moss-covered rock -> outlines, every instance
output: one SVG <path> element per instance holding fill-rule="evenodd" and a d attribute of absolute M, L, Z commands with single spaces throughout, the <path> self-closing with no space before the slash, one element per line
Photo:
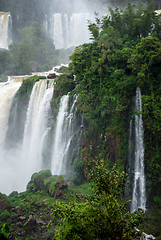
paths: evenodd
<path fill-rule="evenodd" d="M 51 170 L 44 170 L 37 173 L 34 173 L 32 176 L 30 181 L 27 186 L 27 190 L 31 191 L 35 191 L 35 192 L 39 190 L 45 190 L 44 185 L 45 178 L 46 180 L 47 178 L 52 176 L 51 172 L 49 171 Z"/>
<path fill-rule="evenodd" d="M 60 176 L 54 175 L 51 174 L 50 170 L 43 170 L 45 171 L 41 171 L 38 173 L 34 173 L 32 176 L 30 181 L 27 186 L 27 190 L 30 192 L 33 191 L 33 192 L 40 191 L 40 190 L 44 192 L 48 192 L 52 198 L 53 197 L 62 196 L 64 193 L 64 189 L 67 189 L 68 187 L 67 183 L 64 180 L 63 176 L 61 174 Z"/>

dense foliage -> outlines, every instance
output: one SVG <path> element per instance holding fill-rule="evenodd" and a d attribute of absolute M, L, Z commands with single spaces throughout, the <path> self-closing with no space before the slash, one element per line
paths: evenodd
<path fill-rule="evenodd" d="M 80 203 L 76 201 L 65 204 L 58 202 L 55 205 L 55 210 L 53 211 L 53 215 L 54 219 L 58 224 L 54 239 L 92 239 L 109 239 L 113 240 L 120 239 L 125 240 L 134 239 L 138 239 L 138 236 L 142 234 L 135 229 L 142 220 L 143 212 L 133 213 L 126 212 L 126 202 L 123 200 L 122 195 L 124 191 L 125 183 L 125 173 L 119 171 L 115 165 L 111 171 L 107 170 L 104 161 L 88 160 L 88 164 L 92 166 L 90 166 L 89 178 L 92 183 L 93 181 L 93 194 L 89 196 L 81 196 L 87 200 Z M 77 200 L 81 198 L 79 196 Z"/>
<path fill-rule="evenodd" d="M 123 170 L 127 170 L 123 166 L 127 166 L 128 144 L 128 138 L 127 134 L 129 126 L 129 119 L 134 117 L 137 113 L 133 112 L 133 105 L 136 88 L 137 86 L 141 87 L 143 106 L 143 116 L 145 135 L 144 134 L 145 148 L 145 165 L 147 188 L 147 206 L 152 206 L 156 208 L 160 208 L 161 204 L 160 171 L 161 167 L 161 156 L 160 147 L 161 143 L 160 132 L 160 113 L 161 109 L 160 102 L 160 79 L 161 73 L 160 69 L 161 59 L 161 52 L 160 43 L 161 37 L 160 33 L 161 23 L 161 16 L 156 13 L 151 3 L 145 10 L 141 6 L 137 9 L 129 3 L 124 11 L 117 8 L 114 10 L 110 8 L 110 14 L 100 19 L 96 15 L 96 19 L 95 23 L 89 23 L 89 29 L 91 32 L 92 43 L 82 45 L 77 47 L 71 57 L 70 69 L 75 76 L 75 80 L 76 84 L 75 93 L 79 94 L 77 104 L 78 110 L 83 117 L 85 126 L 84 135 L 87 141 L 85 147 L 81 150 L 85 156 L 99 156 L 107 161 L 109 167 L 115 162 L 122 166 Z"/>
<path fill-rule="evenodd" d="M 128 128 L 127 120 L 132 108 L 133 99 L 135 95 L 136 87 L 140 86 L 143 96 L 143 114 L 145 129 L 146 150 L 147 176 L 149 194 L 154 186 L 160 187 L 158 182 L 160 165 L 159 159 L 160 153 L 159 147 L 160 139 L 160 129 L 159 125 L 160 119 L 160 95 L 159 91 L 160 87 L 160 38 L 161 16 L 156 14 L 151 3 L 145 10 L 141 7 L 136 10 L 133 5 L 128 4 L 124 12 L 117 8 L 114 10 L 110 8 L 110 16 L 104 16 L 101 21 L 96 15 L 96 23 L 89 23 L 89 30 L 91 31 L 93 42 L 75 48 L 75 52 L 70 56 L 71 61 L 70 68 L 72 72 L 76 75 L 76 91 L 79 95 L 78 102 L 78 107 L 82 115 L 89 123 L 88 136 L 92 135 L 96 132 L 99 137 L 96 143 L 93 141 L 93 149 L 92 154 L 95 155 L 99 152 L 102 157 L 110 159 L 113 161 L 120 159 L 121 161 L 127 159 L 127 137 L 126 133 Z M 113 147 L 111 138 L 116 138 L 120 140 L 115 141 L 117 148 L 115 155 L 110 154 L 110 147 L 115 151 L 116 147 Z M 154 143 L 153 149 L 148 147 L 148 141 L 151 146 L 150 139 L 157 139 Z M 155 169 L 155 176 L 150 173 Z M 155 165 L 151 162 L 152 158 Z M 161 193 L 160 189 L 157 190 Z"/>
<path fill-rule="evenodd" d="M 161 208 L 161 180 L 160 176 L 161 164 L 161 152 L 160 148 L 161 142 L 160 130 L 161 107 L 160 102 L 161 96 L 160 92 L 161 64 L 161 16 L 157 15 L 152 4 L 145 9 L 141 6 L 137 9 L 129 3 L 124 11 L 117 8 L 114 10 L 110 8 L 110 14 L 100 19 L 96 16 L 96 23 L 89 23 L 92 42 L 77 47 L 71 57 L 70 71 L 75 75 L 75 80 L 70 76 L 64 75 L 56 80 L 56 89 L 61 95 L 67 93 L 67 90 L 72 90 L 76 86 L 74 93 L 78 94 L 77 109 L 80 115 L 84 120 L 83 133 L 87 141 L 84 147 L 81 151 L 85 156 L 98 156 L 106 161 L 109 168 L 115 162 L 122 166 L 122 171 L 125 171 L 128 147 L 128 139 L 127 135 L 129 124 L 129 118 L 135 115 L 132 108 L 137 85 L 141 88 L 143 104 L 143 116 L 145 135 L 145 163 L 147 190 L 148 206 L 153 206 L 157 213 L 157 208 Z M 93 198 L 87 198 L 85 203 L 79 203 L 75 202 L 68 205 L 56 204 L 55 215 L 63 217 L 60 222 L 61 230 L 55 233 L 58 239 L 71 239 L 71 235 L 74 232 L 76 239 L 81 233 L 85 234 L 88 238 L 92 237 L 100 239 L 102 232 L 107 234 L 110 239 L 117 239 L 118 231 L 122 234 L 122 239 L 129 239 L 133 234 L 133 228 L 135 226 L 135 219 L 139 220 L 138 215 L 126 213 L 124 209 L 125 205 L 118 196 L 117 188 L 110 186 L 113 192 L 107 193 L 96 187 L 100 186 L 96 184 L 95 187 L 98 191 L 94 193 Z M 10 46 L 10 52 L 4 51 L 0 53 L 0 59 L 2 59 L 2 64 L 0 67 L 1 75 L 4 71 L 18 73 L 20 68 L 22 74 L 31 71 L 31 66 L 36 63 L 36 59 L 39 58 L 40 62 L 33 66 L 35 70 L 42 69 L 43 64 L 45 64 L 47 59 L 51 59 L 50 64 L 54 62 L 52 52 L 49 47 L 51 41 L 45 39 L 44 31 L 41 25 L 35 23 L 19 31 L 21 38 L 21 43 Z M 91 180 L 100 184 L 101 174 L 95 179 L 95 169 L 91 167 Z M 119 180 L 124 174 L 120 173 L 113 169 L 114 182 Z M 112 232 L 107 230 L 104 226 L 111 226 L 109 219 L 114 220 L 113 213 L 117 216 L 116 221 L 112 221 Z M 10 59 L 15 59 L 16 66 L 8 68 Z M 160 221 L 160 217 L 152 216 L 156 224 Z M 107 179 L 110 175 L 109 171 L 105 170 L 104 175 Z M 45 56 L 44 60 L 40 59 L 40 51 Z M 104 167 L 103 162 L 97 165 L 96 170 L 101 166 Z M 157 227 L 157 232 L 152 233 L 159 235 L 160 232 Z M 121 182 L 122 188 L 125 184 Z M 78 217 L 83 215 L 83 219 Z M 130 226 L 127 225 L 127 219 Z M 153 232 L 151 227 L 150 233 Z M 48 42 L 47 46 L 44 42 Z"/>
<path fill-rule="evenodd" d="M 17 191 L 13 191 L 8 197 L 4 194 L 0 194 L 0 239 L 11 239 L 18 240 L 23 238 L 27 240 L 32 239 L 42 239 L 40 240 L 53 239 L 55 226 L 52 223 L 48 228 L 48 223 L 52 218 L 51 214 L 54 207 L 56 201 L 68 202 L 75 199 L 75 194 L 85 194 L 90 193 L 88 189 L 89 183 L 86 183 L 79 187 L 75 187 L 74 184 L 71 184 L 72 188 L 68 187 L 68 188 L 64 190 L 64 185 L 66 184 L 62 176 L 52 176 L 50 171 L 46 170 L 33 174 L 25 192 L 18 193 Z"/>

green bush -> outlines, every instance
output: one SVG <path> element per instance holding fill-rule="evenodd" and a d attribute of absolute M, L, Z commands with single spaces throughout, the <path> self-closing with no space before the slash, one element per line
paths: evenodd
<path fill-rule="evenodd" d="M 108 171 L 103 161 L 88 160 L 89 166 L 92 164 L 94 168 L 90 168 L 90 172 L 89 177 L 93 183 L 93 192 L 92 196 L 83 196 L 87 200 L 81 204 L 76 200 L 67 204 L 64 204 L 58 201 L 55 205 L 55 209 L 53 212 L 53 221 L 58 223 L 56 229 L 54 239 L 60 240 L 69 239 L 87 239 L 91 240 L 96 239 L 113 239 L 117 240 L 122 239 L 122 240 L 137 239 L 141 233 L 136 230 L 136 227 L 142 222 L 143 212 L 132 213 L 126 212 L 126 203 L 123 198 L 122 194 L 124 190 L 125 184 L 125 174 L 117 169 L 115 165 L 112 170 Z"/>

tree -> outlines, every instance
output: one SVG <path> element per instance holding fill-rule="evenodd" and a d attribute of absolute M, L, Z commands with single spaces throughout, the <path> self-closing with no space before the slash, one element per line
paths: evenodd
<path fill-rule="evenodd" d="M 89 178 L 93 184 L 93 196 L 81 196 L 87 200 L 82 203 L 76 201 L 65 204 L 58 202 L 55 205 L 55 209 L 53 212 L 53 221 L 58 222 L 55 234 L 55 239 L 59 240 L 62 239 L 82 239 L 86 240 L 87 239 L 91 240 L 93 239 L 102 240 L 104 239 L 113 240 L 122 239 L 120 240 L 138 239 L 138 236 L 142 234 L 136 230 L 137 225 L 141 223 L 143 215 L 142 211 L 135 213 L 130 213 L 126 211 L 126 202 L 123 197 L 124 190 L 125 184 L 125 173 L 120 171 L 114 166 L 111 171 L 107 170 L 107 169 L 103 160 L 99 161 L 90 159 L 87 163 L 89 168 Z"/>
<path fill-rule="evenodd" d="M 33 48 L 27 44 L 25 43 L 19 43 L 21 44 L 16 44 L 10 45 L 9 49 L 11 54 L 13 64 L 11 68 L 12 68 L 11 71 L 13 71 L 13 74 L 29 74 L 31 71 L 31 67 L 33 52 Z"/>
<path fill-rule="evenodd" d="M 95 70 L 97 69 L 100 76 L 100 87 L 101 89 L 102 82 L 103 70 L 107 71 L 108 65 L 109 62 L 114 59 L 114 53 L 116 52 L 117 48 L 121 46 L 121 42 L 119 37 L 119 33 L 109 26 L 100 36 L 98 42 L 98 48 L 101 49 L 100 56 L 100 57 L 97 62 L 93 62 L 93 69 Z M 104 70 L 103 68 L 104 65 Z"/>

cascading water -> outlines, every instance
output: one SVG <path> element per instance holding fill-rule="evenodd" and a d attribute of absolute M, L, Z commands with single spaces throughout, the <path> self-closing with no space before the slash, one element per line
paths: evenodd
<path fill-rule="evenodd" d="M 8 47 L 11 43 L 12 42 L 11 38 L 12 32 L 12 19 L 10 13 L 0 12 L 0 48 L 8 49 Z"/>
<path fill-rule="evenodd" d="M 58 49 L 68 48 L 72 47 L 77 46 L 84 43 L 85 42 L 89 42 L 90 34 L 87 27 L 87 20 L 90 20 L 89 19 L 93 22 L 94 18 L 93 14 L 85 13 L 72 13 L 70 16 L 66 13 L 54 13 L 48 20 L 47 15 L 44 20 L 44 25 L 46 29 L 47 34 L 54 40 L 55 48 Z"/>
<path fill-rule="evenodd" d="M 141 111 L 142 113 L 142 107 L 141 92 L 139 88 L 137 88 L 136 92 L 135 105 L 135 109 L 136 113 L 135 118 L 135 157 L 134 174 L 134 178 L 133 189 L 131 205 L 131 212 L 138 211 L 138 208 L 145 210 L 146 206 L 146 188 L 145 183 L 144 164 L 144 145 L 143 140 L 144 134 L 142 116 Z"/>
<path fill-rule="evenodd" d="M 16 163 L 14 160 L 18 159 L 14 156 L 17 154 L 10 151 L 9 150 L 7 155 L 6 155 L 6 151 L 4 150 L 4 146 L 6 134 L 8 127 L 8 121 L 12 103 L 14 97 L 21 85 L 22 81 L 22 79 L 14 79 L 16 80 L 9 81 L 5 83 L 0 83 L 0 134 L 0 180 L 0 191 L 3 192 L 10 192 L 10 191 L 13 187 L 17 187 L 16 183 L 13 181 L 12 177 L 16 178 L 16 174 L 17 174 L 15 171 Z M 12 162 L 11 159 L 8 155 L 12 155 Z"/>
<path fill-rule="evenodd" d="M 50 85 L 49 83 L 47 89 L 47 81 L 45 80 L 41 80 L 35 84 L 32 91 L 28 108 L 24 134 L 22 149 L 22 158 L 23 160 L 22 165 L 22 169 L 26 169 L 25 171 L 26 179 L 28 180 L 34 172 L 42 170 L 43 151 L 44 141 L 50 128 L 51 123 L 47 121 L 49 121 L 51 115 L 50 108 L 50 102 L 52 98 L 53 94 L 53 81 L 50 81 Z"/>
<path fill-rule="evenodd" d="M 67 175 L 72 168 L 68 161 L 73 162 L 77 155 L 77 135 L 80 131 L 80 122 L 77 123 L 75 115 L 73 112 L 75 104 L 77 100 L 77 96 L 75 95 L 72 101 L 69 101 L 69 94 L 62 97 L 60 103 L 59 110 L 57 116 L 52 115 L 51 101 L 53 96 L 54 88 L 54 80 L 48 80 L 46 79 L 40 80 L 34 84 L 30 97 L 26 107 L 18 96 L 17 92 L 23 80 L 20 77 L 6 83 L 0 83 L 0 90 L 1 94 L 0 101 L 0 109 L 1 113 L 0 122 L 0 129 L 1 133 L 0 140 L 0 191 L 8 194 L 15 190 L 20 192 L 25 190 L 26 186 L 34 172 L 46 169 L 50 169 L 53 174 L 60 174 Z M 22 114 L 19 112 L 23 110 Z"/>
<path fill-rule="evenodd" d="M 15 80 L 9 81 L 5 83 L 0 83 L 0 119 L 0 150 L 2 150 L 4 143 L 5 138 L 8 126 L 8 121 L 11 107 L 13 99 L 16 93 L 21 85 L 22 82 L 20 78 L 20 80 L 15 79 Z"/>
<path fill-rule="evenodd" d="M 50 129 L 51 125 L 51 121 L 50 102 L 52 98 L 53 94 L 53 80 L 41 80 L 35 83 L 31 94 L 27 112 L 27 115 L 23 137 L 22 141 L 20 142 L 11 134 L 12 139 L 9 141 L 17 141 L 17 144 L 7 144 L 8 140 L 5 140 L 5 134 L 1 135 L 1 143 L 2 147 L 0 153 L 0 180 L 0 191 L 8 194 L 9 193 L 14 190 L 20 191 L 24 191 L 27 183 L 30 179 L 31 175 L 36 171 L 42 170 L 43 158 L 44 142 Z M 15 88 L 14 83 L 10 84 L 6 83 L 6 86 L 3 82 L 1 85 L 1 91 L 5 94 L 1 95 L 3 101 L 0 102 L 0 109 L 2 113 L 4 112 L 5 119 L 0 118 L 0 126 L 2 126 L 1 133 L 6 133 L 8 127 L 8 121 L 12 103 L 13 98 L 16 92 L 21 84 L 18 82 Z M 5 93 L 5 88 L 8 88 L 9 90 Z M 4 143 L 7 148 L 3 147 Z M 16 131 L 19 131 L 18 127 Z"/>
<path fill-rule="evenodd" d="M 69 148 L 75 134 L 73 127 L 73 109 L 77 100 L 77 96 L 76 95 L 71 108 L 69 112 L 68 109 L 69 95 L 64 95 L 61 99 L 60 103 L 59 112 L 57 116 L 55 131 L 54 140 L 53 150 L 52 159 L 52 174 L 61 174 L 65 175 L 66 173 L 66 168 L 67 170 L 66 163 L 67 161 Z M 69 157 L 72 158 L 72 156 Z"/>

